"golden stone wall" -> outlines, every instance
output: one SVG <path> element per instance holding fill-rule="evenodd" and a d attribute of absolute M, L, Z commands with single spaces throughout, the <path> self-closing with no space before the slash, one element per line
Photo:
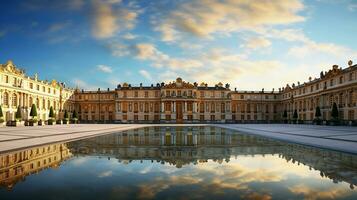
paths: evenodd
<path fill-rule="evenodd" d="M 38 108 L 38 119 L 47 120 L 50 106 L 54 108 L 58 119 L 63 118 L 64 109 L 71 112 L 78 111 L 80 121 L 91 123 L 97 122 L 146 123 L 173 123 L 220 122 L 236 122 L 281 121 L 284 110 L 288 111 L 288 119 L 292 118 L 293 113 L 296 109 L 300 120 L 309 121 L 313 120 L 315 116 L 315 110 L 318 105 L 321 109 L 323 120 L 330 120 L 332 103 L 337 103 L 341 120 L 357 120 L 357 65 L 351 65 L 344 69 L 334 66 L 328 72 L 321 72 L 320 77 L 315 79 L 309 78 L 308 82 L 290 85 L 280 88 L 276 91 L 243 91 L 231 90 L 228 84 L 219 83 L 213 86 L 209 86 L 205 83 L 190 83 L 178 78 L 174 82 L 153 84 L 149 86 L 133 86 L 127 83 L 119 84 L 115 90 L 106 90 L 88 91 L 66 88 L 64 84 L 53 81 L 49 82 L 38 80 L 37 74 L 33 77 L 28 77 L 10 61 L 0 66 L 0 99 L 5 121 L 13 120 L 18 106 L 20 106 L 23 113 L 23 119 L 28 119 L 31 105 L 35 104 Z"/>

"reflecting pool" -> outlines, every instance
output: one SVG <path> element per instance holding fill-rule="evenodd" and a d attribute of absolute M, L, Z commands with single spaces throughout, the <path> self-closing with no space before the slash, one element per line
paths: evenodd
<path fill-rule="evenodd" d="M 184 199 L 357 199 L 357 156 L 344 153 L 303 146 L 240 133 L 221 128 L 207 127 L 152 127 L 133 130 L 66 143 L 48 145 L 0 155 L 0 199 Z"/>

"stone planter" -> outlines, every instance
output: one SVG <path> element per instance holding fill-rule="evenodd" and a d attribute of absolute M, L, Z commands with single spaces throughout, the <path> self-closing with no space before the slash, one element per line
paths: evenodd
<path fill-rule="evenodd" d="M 10 121 L 12 122 L 8 123 L 10 126 L 21 127 L 21 126 L 25 126 L 25 122 L 24 121 L 20 121 L 14 120 L 16 121 Z"/>
<path fill-rule="evenodd" d="M 0 127 L 5 127 L 6 125 L 6 123 L 4 122 L 0 122 Z"/>
<path fill-rule="evenodd" d="M 28 126 L 37 126 L 38 125 L 37 122 L 38 121 L 30 120 L 28 122 Z"/>
<path fill-rule="evenodd" d="M 38 126 L 44 126 L 45 125 L 44 121 L 40 120 L 38 122 Z"/>
<path fill-rule="evenodd" d="M 55 121 L 51 119 L 50 118 L 47 122 L 47 125 L 54 125 L 55 123 Z"/>

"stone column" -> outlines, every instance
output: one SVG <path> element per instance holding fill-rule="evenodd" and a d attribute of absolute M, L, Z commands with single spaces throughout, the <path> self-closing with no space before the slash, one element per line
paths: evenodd
<path fill-rule="evenodd" d="M 187 112 L 187 102 L 185 100 L 184 105 L 184 112 Z"/>
<path fill-rule="evenodd" d="M 164 102 L 162 102 L 161 105 L 161 112 L 162 112 L 166 111 L 163 109 L 165 109 L 164 104 Z"/>

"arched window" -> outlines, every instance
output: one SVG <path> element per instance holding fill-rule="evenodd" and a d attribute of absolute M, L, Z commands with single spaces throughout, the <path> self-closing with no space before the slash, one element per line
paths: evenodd
<path fill-rule="evenodd" d="M 50 100 L 48 100 L 47 103 L 48 105 L 47 106 L 49 110 L 51 106 Z"/>
<path fill-rule="evenodd" d="M 9 97 L 7 92 L 5 92 L 3 97 L 3 101 L 4 105 L 9 106 Z"/>
<path fill-rule="evenodd" d="M 12 106 L 17 106 L 15 107 L 19 106 L 17 104 L 17 96 L 14 92 L 12 95 Z"/>

